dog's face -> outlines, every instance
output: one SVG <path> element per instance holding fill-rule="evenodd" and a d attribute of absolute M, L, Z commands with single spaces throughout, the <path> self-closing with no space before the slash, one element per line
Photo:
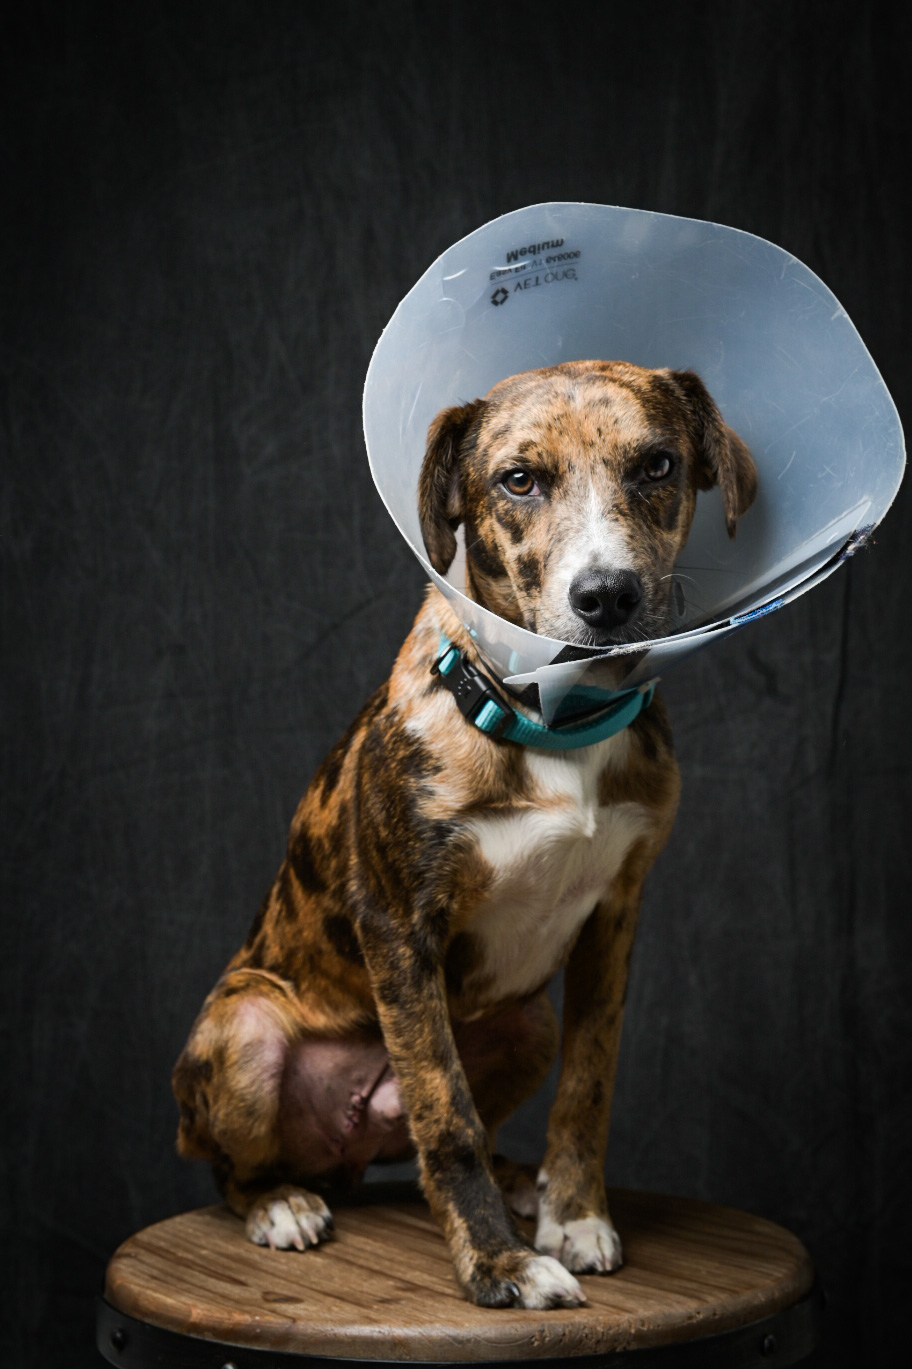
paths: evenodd
<path fill-rule="evenodd" d="M 464 523 L 469 594 L 493 612 L 534 632 L 583 646 L 601 646 L 664 636 L 672 627 L 673 567 L 690 531 L 697 491 L 720 485 L 730 537 L 756 494 L 756 467 L 741 439 L 726 425 L 698 376 L 691 371 L 650 370 L 619 361 L 576 361 L 516 375 L 499 383 L 482 399 L 442 411 L 431 425 L 419 486 L 419 517 L 430 562 L 444 574 L 456 551 L 455 528 Z"/>

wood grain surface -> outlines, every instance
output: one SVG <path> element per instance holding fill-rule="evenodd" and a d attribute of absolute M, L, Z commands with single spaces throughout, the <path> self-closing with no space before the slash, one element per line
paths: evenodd
<path fill-rule="evenodd" d="M 242 1222 L 221 1205 L 192 1211 L 151 1226 L 126 1240 L 108 1265 L 105 1296 L 121 1312 L 161 1327 L 235 1344 L 335 1356 L 413 1360 L 523 1359 L 596 1353 L 694 1339 L 742 1326 L 798 1302 L 812 1288 L 813 1268 L 804 1246 L 786 1230 L 766 1220 L 717 1205 L 641 1192 L 615 1191 L 610 1196 L 612 1214 L 624 1242 L 626 1265 L 615 1275 L 582 1277 L 588 1306 L 544 1312 L 478 1309 L 464 1300 L 454 1278 L 446 1246 L 424 1203 L 415 1198 L 335 1209 L 336 1237 L 330 1244 L 303 1253 L 268 1250 L 247 1242 Z"/>

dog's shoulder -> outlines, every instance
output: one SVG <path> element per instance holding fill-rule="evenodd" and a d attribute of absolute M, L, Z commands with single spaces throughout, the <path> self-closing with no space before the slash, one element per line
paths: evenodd
<path fill-rule="evenodd" d="M 656 693 L 649 707 L 643 709 L 634 721 L 619 736 L 625 739 L 625 747 L 609 754 L 599 776 L 599 800 L 604 807 L 634 801 L 653 811 L 660 826 L 670 828 L 676 814 L 680 793 L 680 775 L 675 755 L 672 732 L 667 712 L 660 694 Z"/>

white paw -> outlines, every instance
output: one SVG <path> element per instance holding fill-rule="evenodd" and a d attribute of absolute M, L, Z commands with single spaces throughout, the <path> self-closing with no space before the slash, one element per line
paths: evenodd
<path fill-rule="evenodd" d="M 558 1306 L 576 1306 L 586 1303 L 585 1295 L 577 1281 L 560 1262 L 545 1255 L 530 1258 L 525 1262 L 518 1281 L 521 1298 L 520 1305 L 528 1309 L 546 1309 Z"/>
<path fill-rule="evenodd" d="M 246 1220 L 246 1233 L 249 1240 L 258 1245 L 267 1245 L 273 1249 L 297 1249 L 301 1251 L 329 1238 L 333 1230 L 333 1220 L 328 1208 L 321 1198 L 302 1190 L 284 1186 L 256 1202 Z"/>
<path fill-rule="evenodd" d="M 560 1260 L 563 1266 L 577 1273 L 610 1273 L 621 1267 L 623 1260 L 621 1242 L 612 1224 L 598 1217 L 592 1216 L 559 1224 L 549 1216 L 546 1206 L 542 1205 L 535 1241 L 535 1248 Z"/>

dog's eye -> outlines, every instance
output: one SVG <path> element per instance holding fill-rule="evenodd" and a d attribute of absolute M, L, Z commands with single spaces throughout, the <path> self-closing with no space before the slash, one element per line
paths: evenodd
<path fill-rule="evenodd" d="M 528 472 L 521 469 L 517 469 L 508 473 L 501 482 L 505 489 L 511 494 L 517 496 L 525 496 L 534 494 L 538 492 L 538 487 L 534 479 Z"/>
<path fill-rule="evenodd" d="M 671 454 L 665 451 L 661 451 L 651 454 L 645 461 L 643 471 L 647 480 L 655 482 L 664 480 L 671 474 L 674 464 Z"/>

